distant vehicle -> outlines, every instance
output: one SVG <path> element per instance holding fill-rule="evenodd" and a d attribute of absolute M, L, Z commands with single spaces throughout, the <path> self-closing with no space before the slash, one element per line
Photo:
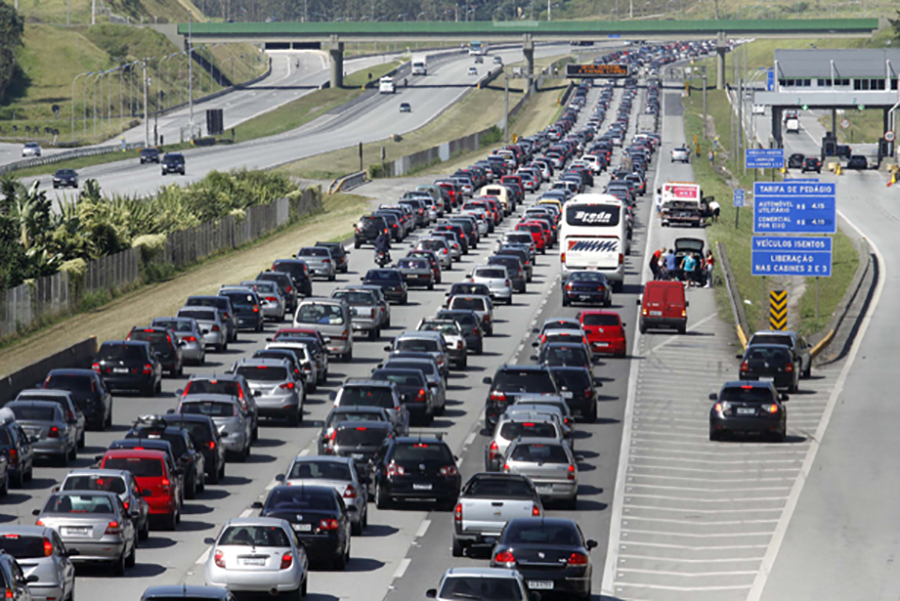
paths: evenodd
<path fill-rule="evenodd" d="M 177 173 L 181 175 L 185 175 L 185 161 L 184 156 L 180 153 L 166 153 L 163 158 L 162 162 L 161 173 L 164 176 L 171 173 Z"/>
<path fill-rule="evenodd" d="M 140 153 L 140 164 L 151 163 L 160 163 L 160 151 L 156 148 L 143 148 Z"/>
<path fill-rule="evenodd" d="M 39 144 L 34 142 L 24 144 L 22 151 L 22 157 L 41 157 L 42 150 Z"/>
<path fill-rule="evenodd" d="M 683 146 L 672 149 L 671 154 L 671 162 L 675 162 L 677 161 L 686 164 L 690 162 L 690 149 L 683 145 Z"/>
<path fill-rule="evenodd" d="M 483 64 L 484 62 L 484 57 L 479 55 L 480 56 L 475 56 L 474 61 L 477 64 Z"/>
<path fill-rule="evenodd" d="M 60 169 L 55 172 L 52 181 L 54 190 L 60 187 L 67 187 L 78 188 L 78 177 L 77 172 L 73 169 Z"/>
<path fill-rule="evenodd" d="M 752 114 L 757 115 L 764 115 L 766 111 L 766 105 L 760 104 L 753 104 L 752 107 Z"/>
<path fill-rule="evenodd" d="M 788 163 L 787 165 L 788 169 L 797 169 L 802 168 L 805 156 L 801 153 L 792 153 L 788 158 Z"/>
<path fill-rule="evenodd" d="M 410 104 L 406 102 L 402 102 L 399 107 L 399 112 L 402 113 L 410 113 L 411 111 L 411 106 Z"/>
<path fill-rule="evenodd" d="M 386 76 L 379 79 L 379 93 L 384 94 L 394 94 L 396 90 L 393 78 Z"/>
<path fill-rule="evenodd" d="M 789 118 L 785 120 L 785 133 L 800 133 L 800 122 L 799 118 L 795 117 L 793 118 Z"/>
<path fill-rule="evenodd" d="M 420 75 L 425 77 L 427 74 L 427 59 L 426 55 L 414 55 L 412 59 L 412 67 L 411 74 L 414 76 Z"/>
<path fill-rule="evenodd" d="M 868 169 L 868 165 L 866 157 L 861 155 L 854 155 L 849 158 L 846 169 L 852 169 L 863 170 Z"/>
<path fill-rule="evenodd" d="M 503 61 L 501 56 L 498 55 L 493 57 L 493 63 L 498 64 L 503 64 Z"/>
<path fill-rule="evenodd" d="M 488 51 L 488 44 L 478 41 L 470 41 L 469 44 L 469 55 L 472 56 L 486 55 Z"/>
<path fill-rule="evenodd" d="M 476 76 L 478 75 L 478 71 L 476 67 L 469 67 L 467 72 L 469 76 Z"/>
<path fill-rule="evenodd" d="M 821 173 L 821 160 L 817 157 L 811 157 L 813 156 L 805 158 L 802 165 L 801 170 L 804 173 L 808 171 L 814 171 L 817 173 Z"/>

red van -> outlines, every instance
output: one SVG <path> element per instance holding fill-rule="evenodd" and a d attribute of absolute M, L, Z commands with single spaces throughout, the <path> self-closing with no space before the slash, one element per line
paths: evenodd
<path fill-rule="evenodd" d="M 686 310 L 689 304 L 685 297 L 684 287 L 682 283 L 677 281 L 649 281 L 645 286 L 643 295 L 636 301 L 641 307 L 639 327 L 641 333 L 645 333 L 648 328 L 667 328 L 676 329 L 680 334 L 684 334 L 686 330 L 687 316 Z"/>
<path fill-rule="evenodd" d="M 175 530 L 181 516 L 180 468 L 175 468 L 168 456 L 163 451 L 135 449 L 116 449 L 107 451 L 101 460 L 100 468 L 125 470 L 132 473 L 149 506 L 149 513 L 152 519 L 160 520 L 165 530 Z"/>
<path fill-rule="evenodd" d="M 594 354 L 609 354 L 623 358 L 626 354 L 626 336 L 624 328 L 625 324 L 621 320 L 619 314 L 613 310 L 586 310 L 579 313 L 578 317 L 591 349 Z"/>

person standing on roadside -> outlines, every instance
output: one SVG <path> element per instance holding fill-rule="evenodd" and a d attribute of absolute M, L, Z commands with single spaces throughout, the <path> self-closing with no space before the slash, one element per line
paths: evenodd
<path fill-rule="evenodd" d="M 717 223 L 720 214 L 721 208 L 720 204 L 716 200 L 711 200 L 708 205 L 710 211 L 711 219 L 712 223 Z"/>
<path fill-rule="evenodd" d="M 711 250 L 707 250 L 706 257 L 706 277 L 705 288 L 713 288 L 713 275 L 715 260 L 714 256 Z"/>
<path fill-rule="evenodd" d="M 662 199 L 662 195 L 661 188 L 657 188 L 654 198 L 656 212 L 658 216 L 661 216 Z"/>
<path fill-rule="evenodd" d="M 684 255 L 681 264 L 681 270 L 683 274 L 683 279 L 689 287 L 695 285 L 695 271 L 697 267 L 697 260 L 691 252 Z"/>
<path fill-rule="evenodd" d="M 677 272 L 678 268 L 676 255 L 673 249 L 669 249 L 668 253 L 665 256 L 665 266 L 667 273 L 667 279 L 677 279 Z"/>
<path fill-rule="evenodd" d="M 658 250 L 652 254 L 648 263 L 648 265 L 653 275 L 653 279 L 655 280 L 659 279 L 659 259 L 660 251 Z"/>

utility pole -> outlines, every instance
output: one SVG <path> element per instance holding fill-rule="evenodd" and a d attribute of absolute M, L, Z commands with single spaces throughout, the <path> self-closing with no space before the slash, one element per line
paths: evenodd
<path fill-rule="evenodd" d="M 744 81 L 742 77 L 738 79 L 738 92 L 739 96 L 738 107 L 738 146 L 736 159 L 739 160 L 743 167 L 743 174 L 746 174 L 746 161 L 743 160 L 743 154 L 742 149 L 745 145 L 744 137 L 743 116 L 743 108 L 744 102 L 743 98 L 744 94 L 743 89 Z"/>
<path fill-rule="evenodd" d="M 145 147 L 149 147 L 150 137 L 149 130 L 148 107 L 148 90 L 147 67 L 147 63 L 145 59 L 142 63 L 143 91 L 144 101 L 144 112 L 145 134 Z"/>
<path fill-rule="evenodd" d="M 505 76 L 505 108 L 504 131 L 504 140 L 507 145 L 509 142 L 509 76 L 507 73 Z"/>
<path fill-rule="evenodd" d="M 94 25 L 96 24 L 96 0 L 92 0 L 91 7 L 91 24 Z M 18 0 L 16 2 L 16 9 L 18 6 Z"/>
<path fill-rule="evenodd" d="M 707 137 L 707 79 L 706 66 L 703 66 L 702 76 L 703 86 L 702 100 L 703 110 L 703 133 L 704 141 Z"/>
<path fill-rule="evenodd" d="M 549 23 L 552 19 L 551 18 L 551 0 L 547 0 L 547 9 L 548 21 Z"/>
<path fill-rule="evenodd" d="M 76 108 L 75 101 L 75 86 L 76 82 L 79 77 L 85 76 L 89 77 L 93 72 L 87 72 L 75 76 L 72 83 L 72 98 L 71 121 L 71 141 L 74 142 L 75 118 L 75 112 Z"/>
<path fill-rule="evenodd" d="M 192 33 L 192 19 L 189 19 L 188 53 L 188 68 L 189 90 L 189 131 L 190 139 L 193 139 L 194 109 L 193 108 L 193 81 L 192 70 L 193 56 Z"/>

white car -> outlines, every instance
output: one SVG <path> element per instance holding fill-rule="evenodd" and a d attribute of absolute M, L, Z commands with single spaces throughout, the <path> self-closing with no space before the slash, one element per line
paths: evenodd
<path fill-rule="evenodd" d="M 468 70 L 468 75 L 471 76 L 476 76 L 478 75 L 478 71 L 476 67 L 469 67 Z"/>
<path fill-rule="evenodd" d="M 490 292 L 490 296 L 492 300 L 503 301 L 507 304 L 512 304 L 512 285 L 506 267 L 499 265 L 486 266 L 476 267 L 469 277 L 472 283 L 478 283 L 487 285 Z"/>
<path fill-rule="evenodd" d="M 41 157 L 41 148 L 39 144 L 34 142 L 30 142 L 24 144 L 22 151 L 22 157 Z"/>
<path fill-rule="evenodd" d="M 766 105 L 760 104 L 753 104 L 752 107 L 752 114 L 757 115 L 764 115 L 766 111 Z"/>
<path fill-rule="evenodd" d="M 588 165 L 594 174 L 599 174 L 602 170 L 602 165 L 598 156 L 588 154 L 582 156 L 580 160 Z"/>
<path fill-rule="evenodd" d="M 676 147 L 677 148 L 672 149 L 671 154 L 671 162 L 680 162 L 686 164 L 690 162 L 690 150 L 686 146 Z"/>

